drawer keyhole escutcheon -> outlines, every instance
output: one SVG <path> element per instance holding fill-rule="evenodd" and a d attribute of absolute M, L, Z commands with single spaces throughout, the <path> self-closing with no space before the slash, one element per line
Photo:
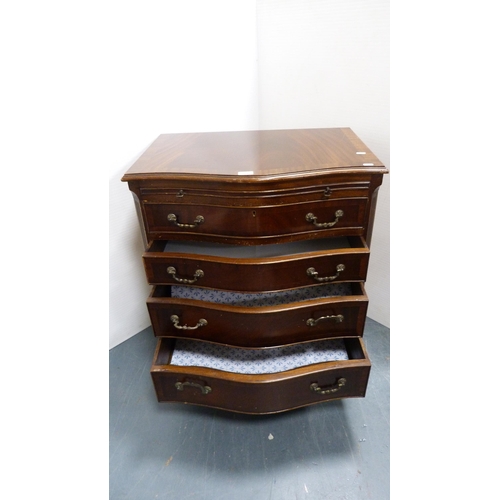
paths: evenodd
<path fill-rule="evenodd" d="M 308 213 L 305 218 L 307 222 L 312 222 L 316 227 L 321 228 L 330 228 L 334 226 L 344 214 L 343 210 L 338 209 L 335 213 L 336 218 L 333 222 L 319 223 L 317 221 L 317 217 L 312 213 Z"/>
<path fill-rule="evenodd" d="M 339 378 L 335 385 L 331 385 L 333 386 L 320 387 L 318 383 L 312 383 L 310 386 L 310 390 L 318 394 L 329 394 L 334 393 L 341 389 L 342 387 L 346 385 L 346 379 L 344 378 Z"/>
<path fill-rule="evenodd" d="M 316 326 L 316 325 L 319 321 L 331 319 L 335 320 L 336 323 L 340 323 L 344 320 L 344 316 L 340 314 L 338 315 L 324 316 L 317 319 L 311 318 L 310 318 L 306 321 L 306 325 L 309 326 Z"/>
<path fill-rule="evenodd" d="M 201 327 L 205 326 L 209 325 L 208 324 L 207 320 L 201 318 L 196 325 L 197 326 L 190 327 L 186 325 L 181 326 L 180 324 L 179 326 L 179 317 L 176 315 L 172 315 L 170 318 L 175 328 L 182 330 L 194 330 Z"/>
<path fill-rule="evenodd" d="M 175 386 L 178 391 L 182 391 L 184 390 L 184 386 L 189 386 L 197 388 L 201 390 L 202 394 L 207 395 L 205 394 L 209 394 L 212 390 L 210 386 L 206 385 L 204 386 L 200 384 L 186 381 L 187 382 L 179 382 L 175 383 Z"/>
<path fill-rule="evenodd" d="M 175 267 L 171 266 L 170 265 L 167 269 L 167 273 L 172 276 L 174 280 L 180 283 L 185 284 L 191 284 L 196 282 L 196 281 L 204 276 L 204 272 L 200 269 L 196 270 L 193 276 L 193 279 L 182 278 L 178 278 L 176 275 L 177 271 Z"/>
<path fill-rule="evenodd" d="M 307 275 L 314 278 L 316 281 L 321 282 L 327 282 L 332 281 L 339 277 L 340 273 L 344 271 L 345 269 L 345 265 L 343 264 L 338 264 L 336 267 L 337 274 L 333 276 L 325 277 L 322 278 L 318 277 L 318 273 L 315 269 L 314 267 L 311 267 L 306 270 Z"/>
<path fill-rule="evenodd" d="M 167 221 L 174 223 L 177 227 L 184 228 L 193 228 L 200 224 L 204 223 L 204 217 L 200 215 L 196 216 L 193 224 L 184 223 L 180 223 L 177 221 L 177 217 L 175 214 L 171 213 L 167 216 Z"/>

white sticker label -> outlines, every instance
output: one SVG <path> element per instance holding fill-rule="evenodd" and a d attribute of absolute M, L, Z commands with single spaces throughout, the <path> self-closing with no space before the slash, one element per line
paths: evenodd
<path fill-rule="evenodd" d="M 374 163 L 363 163 L 363 166 L 374 166 Z"/>
<path fill-rule="evenodd" d="M 365 152 L 356 152 L 356 154 L 361 155 L 363 155 L 367 153 Z"/>
<path fill-rule="evenodd" d="M 238 175 L 253 175 L 254 173 L 254 171 L 240 171 L 239 170 Z"/>

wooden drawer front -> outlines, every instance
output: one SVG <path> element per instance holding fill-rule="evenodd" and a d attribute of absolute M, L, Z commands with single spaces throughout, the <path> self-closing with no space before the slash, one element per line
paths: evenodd
<path fill-rule="evenodd" d="M 143 256 L 143 260 L 148 282 L 153 285 L 170 284 L 186 284 L 202 287 L 244 292 L 253 292 L 282 290 L 334 282 L 357 281 L 366 280 L 369 257 L 369 250 L 361 237 L 350 237 L 350 248 L 314 250 L 320 246 L 325 247 L 324 240 L 316 240 L 275 246 L 278 247 L 297 248 L 299 253 L 287 253 L 284 248 L 281 257 L 267 257 L 239 258 L 214 255 L 203 255 L 191 253 L 169 252 L 169 243 L 155 240 Z M 247 255 L 251 255 L 253 248 L 235 248 L 235 255 L 240 250 Z M 311 243 L 307 247 L 304 243 Z M 180 247 L 174 244 L 173 248 Z M 186 245 L 189 251 L 190 245 Z"/>
<path fill-rule="evenodd" d="M 265 182 L 252 180 L 253 178 L 245 176 L 246 182 L 242 182 L 242 177 L 222 182 L 220 178 L 216 180 L 210 178 L 183 180 L 175 179 L 142 181 L 133 187 L 138 196 L 145 202 L 153 203 L 183 205 L 209 205 L 243 207 L 254 207 L 301 203 L 309 201 L 324 201 L 330 199 L 365 197 L 369 196 L 373 180 L 372 175 L 364 175 L 354 180 L 350 174 L 334 175 L 321 176 L 311 179 L 304 175 L 289 182 L 288 187 L 284 187 L 285 182 L 268 180 Z"/>
<path fill-rule="evenodd" d="M 158 401 L 188 403 L 244 413 L 257 414 L 275 413 L 339 398 L 356 397 L 364 397 L 370 372 L 370 363 L 362 339 L 345 339 L 344 344 L 348 359 L 339 361 L 326 361 L 273 373 L 245 374 L 198 366 L 182 366 L 171 364 L 172 355 L 176 340 L 160 339 L 157 348 L 151 371 Z"/>
<path fill-rule="evenodd" d="M 216 303 L 200 300 L 166 297 L 167 287 L 156 287 L 147 301 L 147 305 L 155 337 L 173 337 L 195 339 L 229 345 L 245 347 L 268 347 L 328 338 L 343 337 L 362 337 L 368 302 L 362 283 L 351 283 L 351 295 L 303 300 L 277 305 L 253 307 Z"/>
<path fill-rule="evenodd" d="M 177 204 L 143 203 L 147 232 L 150 239 L 197 239 L 201 241 L 216 241 L 231 243 L 254 244 L 305 239 L 311 237 L 323 237 L 339 235 L 362 235 L 366 222 L 368 198 L 360 197 L 284 205 L 257 207 L 234 207 L 207 205 L 183 205 Z"/>

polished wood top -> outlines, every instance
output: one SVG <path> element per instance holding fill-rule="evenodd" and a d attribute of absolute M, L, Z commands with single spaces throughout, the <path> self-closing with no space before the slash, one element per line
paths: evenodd
<path fill-rule="evenodd" d="M 242 177 L 277 177 L 304 172 L 329 172 L 387 173 L 387 169 L 356 135 L 350 128 L 240 131 L 232 132 L 185 133 L 160 135 L 123 176 L 122 181 L 144 180 L 156 178 L 167 178 L 173 175 L 200 175 Z"/>

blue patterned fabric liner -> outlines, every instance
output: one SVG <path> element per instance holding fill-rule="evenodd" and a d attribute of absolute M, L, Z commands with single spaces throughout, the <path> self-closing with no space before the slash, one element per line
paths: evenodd
<path fill-rule="evenodd" d="M 345 360 L 349 360 L 343 339 L 327 340 L 267 349 L 245 349 L 183 339 L 177 339 L 170 365 L 203 367 L 241 374 L 262 374 L 282 372 L 296 368 L 322 362 Z"/>
<path fill-rule="evenodd" d="M 175 285 L 171 287 L 171 296 L 177 298 L 182 298 L 198 300 L 229 305 L 233 305 L 251 307 L 258 307 L 279 305 L 321 298 L 340 296 L 352 295 L 350 283 L 339 283 L 337 284 L 324 284 L 320 286 L 314 286 L 298 289 L 273 292 L 242 293 L 208 289 L 188 286 L 179 286 Z"/>

